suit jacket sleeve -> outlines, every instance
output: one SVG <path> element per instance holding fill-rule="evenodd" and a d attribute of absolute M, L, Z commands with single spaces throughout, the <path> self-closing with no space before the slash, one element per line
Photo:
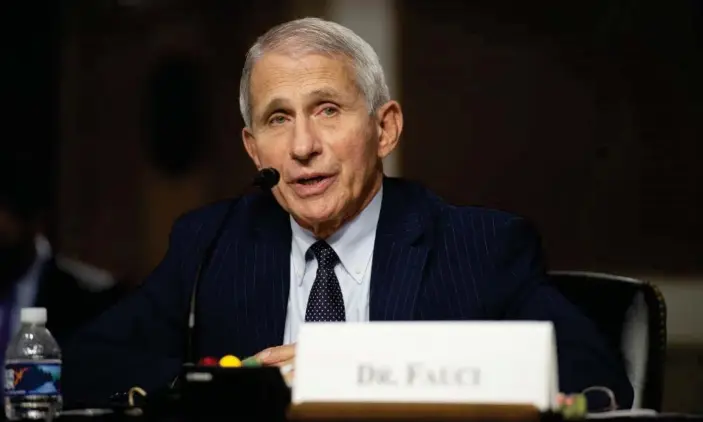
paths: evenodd
<path fill-rule="evenodd" d="M 193 227 L 181 219 L 173 226 L 169 247 L 165 257 L 139 288 L 122 301 L 111 308 L 75 336 L 63 351 L 63 375 L 62 386 L 65 401 L 74 405 L 103 403 L 113 394 L 126 391 L 133 386 L 139 386 L 149 391 L 165 387 L 179 374 L 182 357 L 188 300 L 186 292 L 193 283 L 184 281 L 184 275 L 189 273 L 187 256 L 193 252 Z"/>
<path fill-rule="evenodd" d="M 609 347 L 594 324 L 548 282 L 540 241 L 536 231 L 523 219 L 515 218 L 510 221 L 498 232 L 497 257 L 494 268 L 496 275 L 496 285 L 503 286 L 505 302 L 500 307 L 505 313 L 501 318 L 512 320 L 548 320 L 554 323 L 557 341 L 560 391 L 567 393 L 578 393 L 591 386 L 605 386 L 614 391 L 619 408 L 630 408 L 633 401 L 633 390 L 617 352 Z M 609 403 L 604 393 L 588 394 L 590 410 L 604 409 Z"/>

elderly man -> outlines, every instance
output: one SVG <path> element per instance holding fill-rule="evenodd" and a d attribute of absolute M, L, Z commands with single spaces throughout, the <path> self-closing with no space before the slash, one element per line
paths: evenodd
<path fill-rule="evenodd" d="M 167 255 L 137 293 L 105 314 L 66 355 L 64 388 L 68 399 L 102 399 L 109 393 L 139 386 L 149 391 L 166 386 L 178 373 L 186 352 L 186 321 L 193 284 L 200 272 L 195 356 L 252 355 L 264 365 L 286 365 L 294 358 L 296 340 L 301 324 L 312 321 L 449 320 L 552 320 L 557 329 L 561 390 L 571 394 L 592 386 L 607 386 L 615 392 L 619 405 L 629 408 L 633 393 L 621 362 L 605 344 L 591 323 L 547 283 L 537 236 L 523 219 L 488 209 L 451 207 L 419 185 L 383 176 L 382 160 L 396 148 L 404 124 L 400 104 L 391 100 L 375 50 L 353 32 L 335 23 L 310 18 L 284 23 L 263 35 L 248 52 L 241 80 L 240 105 L 246 127 L 243 131 L 244 146 L 257 168 L 276 168 L 281 179 L 270 193 L 254 194 L 212 205 L 184 215 L 174 225 Z M 207 251 L 212 253 L 204 268 L 199 268 Z"/>

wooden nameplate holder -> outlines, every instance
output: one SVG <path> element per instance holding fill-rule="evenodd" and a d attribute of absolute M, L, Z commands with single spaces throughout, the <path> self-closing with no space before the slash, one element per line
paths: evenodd
<path fill-rule="evenodd" d="M 504 421 L 519 422 L 540 422 L 540 411 L 532 405 L 465 404 L 431 403 L 333 403 L 308 403 L 292 404 L 288 410 L 288 420 L 293 421 L 407 421 L 478 421 L 487 422 L 491 421 L 500 422 Z"/>

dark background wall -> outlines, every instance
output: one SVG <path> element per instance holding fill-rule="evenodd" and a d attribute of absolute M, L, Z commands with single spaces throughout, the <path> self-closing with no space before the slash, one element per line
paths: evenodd
<path fill-rule="evenodd" d="M 487 205 L 512 210 L 532 218 L 541 228 L 553 267 L 582 268 L 635 273 L 698 274 L 703 270 L 703 234 L 701 184 L 702 95 L 701 2 L 675 2 L 607 1 L 580 2 L 444 1 L 440 2 L 399 2 L 402 27 L 400 59 L 402 95 L 407 121 L 403 145 L 403 174 L 422 181 L 457 203 Z"/>
<path fill-rule="evenodd" d="M 0 166 L 9 167 L 14 161 L 22 170 L 22 189 L 39 192 L 38 201 L 49 209 L 54 207 L 59 162 L 56 158 L 60 145 L 58 112 L 59 104 L 59 77 L 61 8 L 59 2 L 49 2 L 37 13 L 32 6 L 21 2 L 1 2 L 0 9 L 0 88 Z M 49 213 L 49 230 L 58 224 L 56 214 Z"/>
<path fill-rule="evenodd" d="M 242 125 L 237 102 L 239 77 L 246 49 L 263 30 L 284 19 L 287 10 L 282 1 L 268 0 L 264 9 L 255 1 L 229 2 L 201 1 L 112 3 L 87 1 L 78 6 L 65 8 L 62 54 L 62 125 L 61 182 L 58 207 L 61 217 L 58 233 L 62 249 L 137 282 L 159 262 L 166 248 L 171 224 L 182 212 L 236 193 L 250 179 L 253 169 L 241 145 L 240 134 Z"/>
<path fill-rule="evenodd" d="M 514 211 L 533 219 L 542 231 L 552 266 L 636 273 L 699 274 L 703 265 L 700 180 L 701 98 L 701 2 L 690 1 L 659 3 L 634 1 L 552 2 L 497 1 L 398 2 L 399 40 L 397 85 L 407 118 L 400 157 L 402 174 L 421 181 L 456 203 L 488 205 Z M 25 5 L 25 21 L 5 13 L 8 52 L 3 78 L 13 114 L 5 114 L 3 143 L 18 145 L 46 164 L 31 172 L 47 191 L 51 203 L 54 240 L 65 252 L 139 280 L 162 257 L 171 223 L 183 211 L 236 192 L 248 180 L 252 169 L 241 146 L 237 85 L 245 50 L 264 29 L 303 10 L 324 9 L 324 2 L 300 3 L 272 0 L 266 2 L 168 1 L 104 1 L 56 2 L 38 14 Z"/>

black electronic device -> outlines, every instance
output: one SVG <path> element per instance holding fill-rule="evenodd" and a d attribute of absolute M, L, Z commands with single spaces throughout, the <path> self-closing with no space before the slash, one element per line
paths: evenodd
<path fill-rule="evenodd" d="M 185 413 L 187 420 L 205 420 L 210 417 L 221 417 L 222 415 L 245 414 L 253 416 L 251 420 L 284 421 L 286 417 L 286 412 L 291 401 L 291 391 L 277 367 L 234 367 L 236 368 L 209 366 L 185 366 L 181 375 L 180 407 Z"/>

